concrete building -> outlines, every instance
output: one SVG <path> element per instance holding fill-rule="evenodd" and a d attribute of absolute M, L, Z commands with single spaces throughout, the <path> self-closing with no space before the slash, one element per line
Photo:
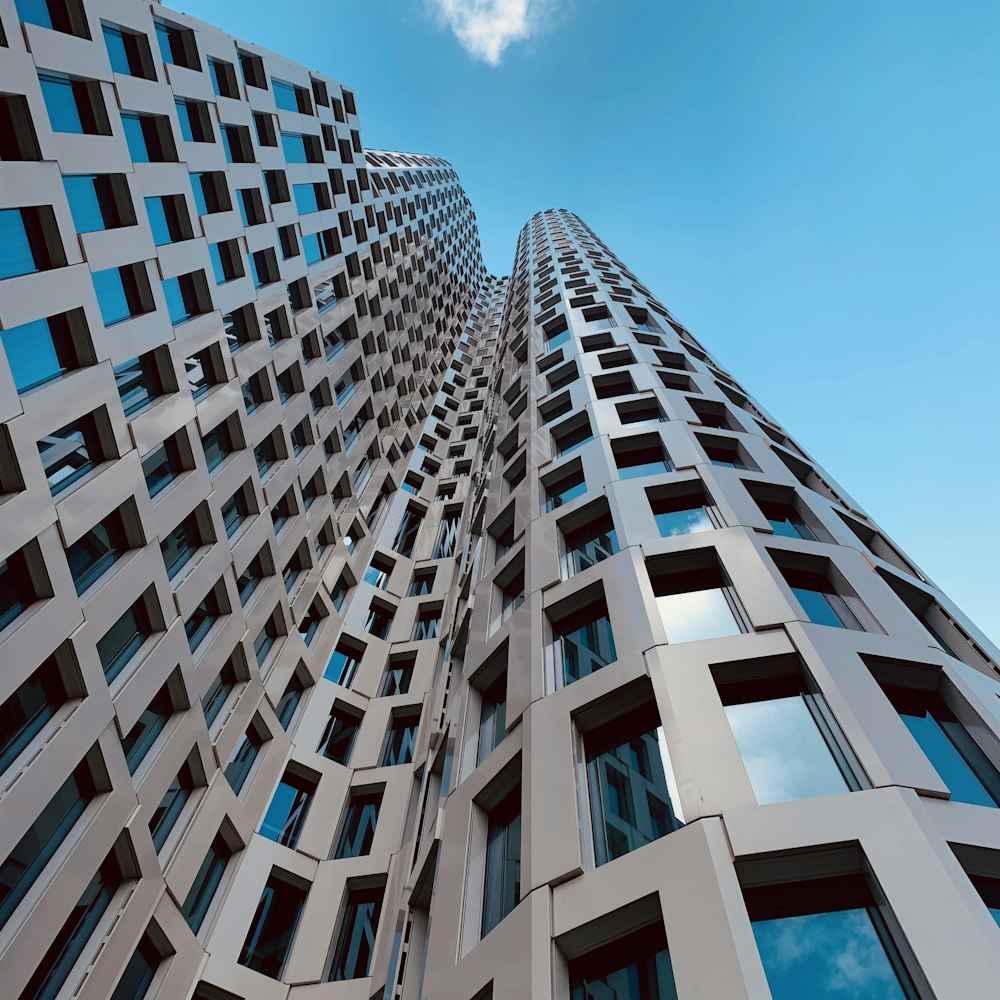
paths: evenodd
<path fill-rule="evenodd" d="M 365 150 L 354 94 L 336 81 L 162 6 L 131 0 L 0 0 L 0 909 L 0 995 L 11 1000 L 525 1000 L 788 1000 L 792 998 L 986 1000 L 1000 996 L 1000 653 L 576 215 L 557 209 L 534 215 L 521 232 L 509 278 L 485 273 L 472 209 L 450 164 L 433 156 Z"/>

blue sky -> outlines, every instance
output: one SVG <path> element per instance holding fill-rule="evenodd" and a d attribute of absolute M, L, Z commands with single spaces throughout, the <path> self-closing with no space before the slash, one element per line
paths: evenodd
<path fill-rule="evenodd" d="M 1000 158 L 996 97 L 1000 90 L 1000 4 L 971 0 L 958 6 L 915 0 L 842 0 L 838 3 L 597 0 L 479 0 L 480 13 L 497 8 L 496 21 L 462 19 L 475 0 L 345 0 L 264 5 L 226 0 L 186 0 L 177 7 L 339 78 L 356 90 L 366 146 L 430 152 L 453 162 L 477 210 L 488 267 L 506 273 L 520 226 L 536 210 L 563 206 L 580 214 L 800 442 L 991 637 L 1000 640 L 1000 503 L 998 431 Z"/>

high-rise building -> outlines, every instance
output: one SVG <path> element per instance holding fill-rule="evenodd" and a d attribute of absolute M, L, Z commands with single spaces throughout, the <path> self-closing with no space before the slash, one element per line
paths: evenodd
<path fill-rule="evenodd" d="M 555 209 L 535 215 L 522 230 L 509 278 L 485 273 L 473 210 L 450 164 L 433 156 L 365 150 L 354 94 L 336 81 L 167 8 L 134 0 L 5 0 L 0 6 L 0 930 L 0 992 L 6 1000 L 666 1000 L 989 1000 L 1000 990 L 1000 653 L 575 214 Z"/>

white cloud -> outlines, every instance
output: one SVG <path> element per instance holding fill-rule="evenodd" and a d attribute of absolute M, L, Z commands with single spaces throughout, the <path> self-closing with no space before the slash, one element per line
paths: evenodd
<path fill-rule="evenodd" d="M 499 65 L 503 52 L 511 43 L 525 40 L 545 29 L 555 0 L 427 0 L 428 5 L 440 21 L 447 26 L 470 55 L 493 66 Z"/>

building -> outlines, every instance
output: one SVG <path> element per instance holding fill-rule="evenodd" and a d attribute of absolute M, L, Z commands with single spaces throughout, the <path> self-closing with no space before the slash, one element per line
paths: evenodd
<path fill-rule="evenodd" d="M 451 166 L 437 157 L 364 149 L 354 93 L 334 80 L 160 5 L 126 0 L 5 0 L 0 5 L 0 804 L 0 983 L 10 1000 L 512 1000 L 882 998 L 988 1000 L 1000 981 L 1000 654 L 575 214 L 540 212 L 522 230 L 509 278 L 485 273 L 474 213 Z"/>

